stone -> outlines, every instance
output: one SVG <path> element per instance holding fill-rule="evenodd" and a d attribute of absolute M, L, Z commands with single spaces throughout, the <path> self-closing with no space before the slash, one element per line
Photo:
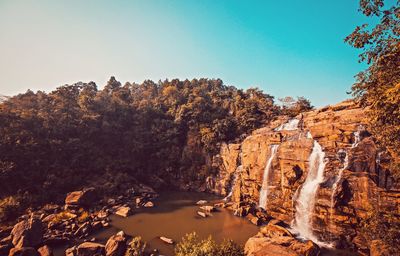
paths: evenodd
<path fill-rule="evenodd" d="M 205 200 L 200 200 L 195 203 L 198 205 L 203 205 L 209 203 Z"/>
<path fill-rule="evenodd" d="M 212 212 L 216 211 L 216 208 L 213 206 L 201 206 L 200 209 L 207 212 Z"/>
<path fill-rule="evenodd" d="M 9 253 L 9 256 L 40 256 L 39 254 L 34 248 L 30 247 L 23 247 L 19 248 L 12 248 Z"/>
<path fill-rule="evenodd" d="M 174 241 L 170 238 L 166 238 L 168 237 L 161 236 L 160 239 L 161 240 L 166 243 L 169 244 L 174 244 Z"/>
<path fill-rule="evenodd" d="M 77 250 L 76 256 L 98 256 L 105 255 L 105 246 L 101 244 L 92 242 L 84 242 L 78 246 L 76 252 Z"/>
<path fill-rule="evenodd" d="M 154 203 L 150 201 L 146 203 L 145 202 L 144 207 L 149 208 L 154 207 Z"/>
<path fill-rule="evenodd" d="M 318 246 L 311 241 L 307 241 L 303 242 L 296 239 L 292 237 L 287 236 L 267 237 L 256 237 L 258 236 L 250 238 L 245 245 L 245 252 L 247 256 L 273 256 L 277 255 L 292 256 L 301 256 L 305 255 L 310 256 L 317 256 L 320 254 L 320 250 Z"/>
<path fill-rule="evenodd" d="M 126 236 L 123 231 L 121 231 L 116 234 L 110 237 L 107 242 L 105 247 L 106 255 L 107 256 L 123 256 L 125 252 L 126 248 L 126 240 L 127 240 Z"/>
<path fill-rule="evenodd" d="M 122 206 L 118 208 L 117 209 L 115 213 L 117 215 L 122 217 L 126 217 L 130 216 L 132 212 L 131 213 L 131 208 L 127 206 Z"/>
<path fill-rule="evenodd" d="M 207 214 L 203 212 L 199 211 L 197 211 L 197 214 L 202 217 L 205 218 L 207 217 Z"/>
<path fill-rule="evenodd" d="M 67 249 L 66 248 L 65 255 L 66 256 L 76 256 L 77 247 L 75 246 L 72 247 Z"/>
<path fill-rule="evenodd" d="M 47 245 L 45 245 L 43 246 L 38 249 L 38 254 L 39 252 L 40 256 L 53 256 L 53 252 L 52 251 Z"/>
<path fill-rule="evenodd" d="M 75 206 L 89 206 L 93 204 L 95 202 L 96 198 L 96 192 L 94 188 L 88 188 L 81 190 L 68 193 L 66 197 L 65 202 L 66 205 Z"/>
<path fill-rule="evenodd" d="M 42 223 L 39 219 L 33 218 L 29 218 L 31 219 L 24 220 L 16 224 L 13 228 L 11 232 L 12 243 L 16 248 L 27 247 L 34 247 L 38 245 L 42 242 L 43 236 L 43 230 Z"/>

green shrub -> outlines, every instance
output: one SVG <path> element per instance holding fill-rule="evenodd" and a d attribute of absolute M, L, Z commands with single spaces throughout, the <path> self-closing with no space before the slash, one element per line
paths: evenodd
<path fill-rule="evenodd" d="M 9 220 L 17 215 L 20 209 L 20 204 L 18 200 L 14 197 L 13 196 L 9 196 L 0 200 L 0 221 L 4 221 Z"/>
<path fill-rule="evenodd" d="M 146 243 L 143 242 L 141 237 L 139 235 L 138 237 L 134 237 L 128 245 L 128 247 L 125 253 L 125 256 L 144 256 L 145 254 Z"/>
<path fill-rule="evenodd" d="M 200 240 L 195 232 L 193 232 L 183 237 L 181 242 L 176 245 L 175 250 L 175 255 L 178 256 L 243 256 L 244 254 L 243 249 L 232 241 L 230 240 L 224 241 L 220 246 L 213 240 L 211 236 L 204 240 Z"/>

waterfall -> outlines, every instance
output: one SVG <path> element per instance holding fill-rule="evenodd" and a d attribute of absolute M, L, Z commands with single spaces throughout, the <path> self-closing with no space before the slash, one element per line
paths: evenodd
<path fill-rule="evenodd" d="M 268 184 L 270 169 L 271 171 L 272 162 L 278 150 L 279 145 L 271 145 L 270 152 L 270 156 L 267 162 L 266 166 L 264 170 L 262 187 L 261 188 L 260 192 L 259 207 L 266 209 L 267 200 L 268 194 Z"/>
<path fill-rule="evenodd" d="M 332 217 L 332 216 L 334 208 L 334 198 L 336 194 L 336 192 L 338 188 L 339 183 L 342 178 L 343 173 L 348 167 L 349 161 L 348 152 L 346 152 L 346 155 L 344 159 L 343 166 L 340 170 L 339 169 L 338 175 L 335 179 L 335 181 L 332 186 L 331 203 L 330 208 L 330 216 L 331 214 L 330 220 Z M 354 132 L 354 141 L 352 144 L 350 149 L 357 147 L 361 139 L 360 136 L 360 131 L 365 128 L 361 127 L 363 126 L 359 126 L 357 131 Z M 332 222 L 331 219 L 330 222 Z"/>
<path fill-rule="evenodd" d="M 290 131 L 296 130 L 298 129 L 298 125 L 300 121 L 299 119 L 292 119 L 288 121 L 288 122 L 281 125 L 274 130 L 277 131 L 283 131 L 281 130 Z"/>
<path fill-rule="evenodd" d="M 222 201 L 229 201 L 231 199 L 233 192 L 234 187 L 237 181 L 239 172 L 242 170 L 242 165 L 241 165 L 236 168 L 234 173 L 232 174 L 234 175 L 233 180 L 231 184 L 230 191 L 226 197 L 222 199 L 224 200 Z"/>
<path fill-rule="evenodd" d="M 299 193 L 298 197 L 296 201 L 296 210 L 295 219 L 293 224 L 292 229 L 299 234 L 301 238 L 309 239 L 319 244 L 324 244 L 317 240 L 319 239 L 313 234 L 312 227 L 312 216 L 315 204 L 318 189 L 320 184 L 324 181 L 324 177 L 325 161 L 324 162 L 325 155 L 320 144 L 314 140 L 313 149 L 311 154 L 309 158 L 309 168 L 307 176 L 305 181 Z"/>

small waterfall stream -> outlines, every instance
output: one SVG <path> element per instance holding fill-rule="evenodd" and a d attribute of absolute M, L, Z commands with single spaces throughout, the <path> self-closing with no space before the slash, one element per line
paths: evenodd
<path fill-rule="evenodd" d="M 259 207 L 266 209 L 268 193 L 268 187 L 269 175 L 271 168 L 273 159 L 274 159 L 276 154 L 278 150 L 279 145 L 271 145 L 270 152 L 271 152 L 265 168 L 264 170 L 262 187 L 261 188 L 260 192 Z"/>
<path fill-rule="evenodd" d="M 311 154 L 309 158 L 309 168 L 308 172 L 307 177 L 302 187 L 296 200 L 296 212 L 294 221 L 292 229 L 300 235 L 300 237 L 311 240 L 318 244 L 324 244 L 318 240 L 318 238 L 313 234 L 312 227 L 312 216 L 315 204 L 316 197 L 319 186 L 324 180 L 325 159 L 325 154 L 322 149 L 321 145 L 314 139 L 313 149 Z"/>
<path fill-rule="evenodd" d="M 300 121 L 300 120 L 295 118 L 288 121 L 288 122 L 281 125 L 274 130 L 277 131 L 283 131 L 281 130 L 290 131 L 296 130 L 298 129 L 298 125 Z"/>
<path fill-rule="evenodd" d="M 239 174 L 240 173 L 242 169 L 242 165 L 240 165 L 234 170 L 236 171 L 232 174 L 234 175 L 233 178 L 230 188 L 230 192 L 228 194 L 224 199 L 223 197 L 223 201 L 227 201 L 226 202 L 230 200 L 232 196 L 234 187 L 237 181 Z"/>

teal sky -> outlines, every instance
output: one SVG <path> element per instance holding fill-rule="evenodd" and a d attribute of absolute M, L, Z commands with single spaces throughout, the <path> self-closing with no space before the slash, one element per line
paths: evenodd
<path fill-rule="evenodd" d="M 348 98 L 346 94 L 354 80 L 354 75 L 364 67 L 356 61 L 358 52 L 342 41 L 358 25 L 367 21 L 358 11 L 358 0 L 337 0 L 333 1 L 311 0 L 254 1 L 171 0 L 115 1 L 38 1 L 0 0 L 0 94 L 11 95 L 31 89 L 49 91 L 63 84 L 81 81 L 95 81 L 101 89 L 109 77 L 113 75 L 122 82 L 140 82 L 146 79 L 158 80 L 168 78 L 221 78 L 226 84 L 244 88 L 257 86 L 275 97 L 292 96 L 306 96 L 317 106 L 331 104 Z"/>

